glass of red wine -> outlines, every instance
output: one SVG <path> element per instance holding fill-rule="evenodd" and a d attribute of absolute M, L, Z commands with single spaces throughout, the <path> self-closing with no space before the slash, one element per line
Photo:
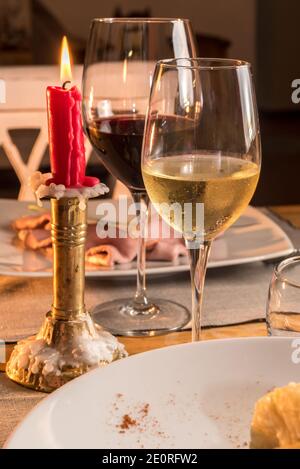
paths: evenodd
<path fill-rule="evenodd" d="M 153 72 L 157 61 L 164 58 L 195 57 L 196 53 L 190 22 L 184 19 L 158 18 L 107 18 L 92 20 L 86 53 L 83 77 L 83 115 L 85 130 L 93 147 L 108 171 L 129 189 L 136 205 L 136 213 L 139 224 L 139 244 L 137 254 L 137 288 L 134 297 L 115 300 L 98 305 L 93 312 L 95 320 L 106 329 L 116 334 L 131 336 L 154 335 L 180 329 L 189 321 L 190 315 L 185 307 L 172 301 L 155 298 L 148 298 L 146 290 L 145 271 L 146 244 L 145 233 L 149 200 L 145 188 L 141 171 L 141 154 L 145 121 Z"/>

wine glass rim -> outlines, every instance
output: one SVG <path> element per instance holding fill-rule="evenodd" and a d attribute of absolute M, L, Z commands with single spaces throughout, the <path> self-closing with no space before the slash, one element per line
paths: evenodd
<path fill-rule="evenodd" d="M 181 58 L 163 59 L 158 61 L 157 66 L 161 67 L 178 69 L 177 68 L 208 70 L 238 69 L 243 67 L 248 68 L 252 67 L 251 66 L 250 62 L 238 59 L 222 58 L 209 58 L 203 57 L 189 58 L 179 57 Z M 180 63 L 181 60 L 184 63 Z M 190 64 L 187 63 L 188 60 Z"/>
<path fill-rule="evenodd" d="M 120 23 L 124 22 L 128 23 L 132 22 L 133 23 L 167 23 L 174 22 L 174 23 L 179 21 L 181 22 L 190 23 L 190 20 L 186 18 L 166 17 L 153 17 L 149 18 L 145 17 L 107 17 L 103 18 L 94 18 L 91 23 L 98 23 L 96 22 L 103 23 L 115 23 L 120 22 Z"/>
<path fill-rule="evenodd" d="M 274 269 L 274 273 L 277 279 L 288 284 L 293 287 L 300 288 L 300 281 L 299 283 L 293 280 L 290 280 L 287 275 L 284 275 L 283 270 L 284 272 L 285 268 L 291 265 L 298 263 L 300 263 L 300 253 L 297 254 L 299 255 L 295 255 L 291 257 L 289 257 L 280 262 Z"/>

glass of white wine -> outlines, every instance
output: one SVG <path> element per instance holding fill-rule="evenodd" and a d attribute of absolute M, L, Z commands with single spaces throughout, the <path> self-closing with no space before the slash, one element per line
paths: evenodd
<path fill-rule="evenodd" d="M 200 340 L 201 332 L 201 309 L 206 268 L 212 240 L 236 221 L 251 200 L 257 184 L 260 172 L 261 154 L 259 124 L 250 64 L 244 61 L 227 59 L 204 59 L 174 59 L 158 61 L 153 78 L 146 121 L 142 153 L 142 173 L 146 189 L 152 203 L 158 212 L 168 224 L 183 235 L 190 257 L 192 289 L 192 341 Z"/>

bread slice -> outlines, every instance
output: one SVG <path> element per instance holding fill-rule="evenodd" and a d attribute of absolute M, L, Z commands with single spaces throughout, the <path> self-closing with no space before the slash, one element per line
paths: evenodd
<path fill-rule="evenodd" d="M 251 435 L 250 448 L 262 449 L 271 448 L 292 448 L 300 447 L 300 384 L 290 383 L 289 385 L 280 388 L 276 388 L 272 391 L 268 393 L 258 400 L 255 406 L 251 427 Z"/>

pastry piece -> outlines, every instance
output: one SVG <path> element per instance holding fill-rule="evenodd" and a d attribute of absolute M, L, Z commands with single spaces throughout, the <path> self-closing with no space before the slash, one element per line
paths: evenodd
<path fill-rule="evenodd" d="M 300 384 L 290 383 L 289 385 L 280 388 L 276 388 L 272 391 L 268 393 L 258 400 L 255 406 L 251 427 L 251 437 L 250 448 L 256 449 L 279 448 L 300 448 Z"/>
<path fill-rule="evenodd" d="M 43 228 L 46 230 L 50 230 L 51 226 L 50 222 L 51 216 L 49 212 L 48 212 L 37 215 L 30 215 L 21 217 L 13 221 L 11 225 L 14 230 L 28 230 L 39 229 Z"/>
<path fill-rule="evenodd" d="M 50 231 L 45 230 L 41 229 L 25 229 L 18 231 L 18 238 L 23 244 L 24 248 L 35 250 L 51 247 L 52 243 L 51 235 Z"/>
<path fill-rule="evenodd" d="M 87 228 L 86 249 L 86 267 L 90 270 L 95 270 L 100 267 L 110 268 L 117 264 L 127 264 L 131 262 L 136 258 L 138 247 L 138 240 L 136 236 L 130 236 L 119 227 L 109 236 L 104 230 L 103 234 L 97 232 L 96 223 L 90 223 Z M 52 243 L 51 232 L 50 213 L 44 213 L 37 215 L 31 215 L 18 218 L 11 225 L 16 234 L 13 243 L 18 241 L 18 245 L 25 249 L 38 250 L 48 258 L 51 259 L 52 253 Z M 146 254 L 147 260 L 154 261 L 176 261 L 179 257 L 188 255 L 186 249 L 183 239 L 175 236 L 174 231 L 169 228 L 167 232 L 168 238 L 164 238 L 163 222 L 156 218 L 149 228 L 149 236 L 146 243 Z"/>

